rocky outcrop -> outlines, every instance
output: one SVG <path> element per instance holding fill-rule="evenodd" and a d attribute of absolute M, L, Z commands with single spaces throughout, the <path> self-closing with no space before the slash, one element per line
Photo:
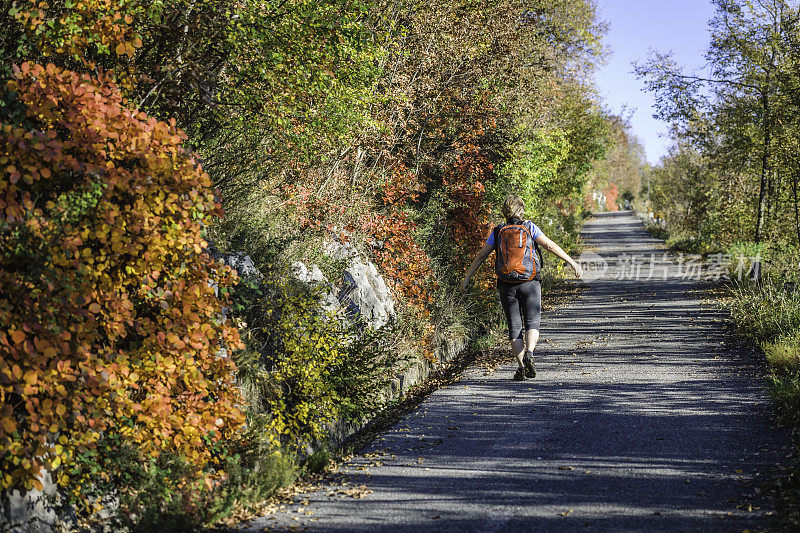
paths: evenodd
<path fill-rule="evenodd" d="M 15 490 L 5 491 L 0 494 L 0 532 L 7 533 L 47 533 L 56 531 L 69 530 L 68 526 L 59 515 L 63 515 L 63 509 L 59 509 L 60 495 L 49 473 L 46 473 L 39 478 L 43 485 L 43 490 L 34 489 L 27 491 Z"/>
<path fill-rule="evenodd" d="M 335 284 L 329 281 L 318 266 L 297 262 L 292 265 L 292 274 L 296 280 L 311 285 L 327 287 L 319 304 L 322 311 L 345 315 L 352 320 L 362 320 L 366 325 L 376 328 L 386 325 L 395 315 L 395 303 L 385 280 L 372 262 L 361 254 L 353 245 L 336 241 L 330 241 L 322 252 L 335 261 L 343 261 L 347 263 L 341 278 Z M 233 268 L 241 278 L 262 277 L 249 255 L 239 252 L 223 253 L 210 246 L 208 251 L 216 260 Z"/>
<path fill-rule="evenodd" d="M 0 492 L 0 533 L 62 533 L 80 531 L 95 533 L 123 533 L 129 530 L 119 523 L 117 514 L 120 503 L 118 496 L 113 491 L 102 496 L 99 501 L 95 498 L 89 498 L 89 507 L 99 503 L 99 510 L 92 517 L 92 525 L 79 526 L 75 510 L 68 502 L 66 493 L 56 485 L 48 472 L 44 472 L 39 478 L 43 485 L 43 490 L 32 489 L 27 491 L 14 490 Z"/>
<path fill-rule="evenodd" d="M 343 274 L 341 286 L 338 297 L 351 316 L 359 315 L 369 325 L 376 328 L 386 325 L 395 315 L 395 305 L 384 279 L 378 272 L 374 264 L 370 262 L 358 260 L 353 261 Z"/>
<path fill-rule="evenodd" d="M 388 286 L 374 264 L 364 257 L 350 244 L 334 242 L 327 245 L 324 251 L 327 256 L 337 261 L 347 261 L 347 266 L 337 284 L 331 284 L 316 265 L 308 266 L 300 262 L 293 263 L 294 278 L 311 285 L 326 285 L 330 288 L 321 302 L 321 307 L 327 311 L 337 312 L 341 311 L 352 320 L 362 320 L 366 325 L 376 328 L 386 325 L 395 315 L 395 304 Z"/>
<path fill-rule="evenodd" d="M 234 252 L 232 253 L 228 253 L 216 255 L 217 260 L 237 271 L 239 276 L 245 278 L 253 276 L 261 276 L 260 272 L 258 271 L 249 255 L 239 252 Z"/>
<path fill-rule="evenodd" d="M 327 283 L 327 279 L 317 265 L 312 265 L 310 269 L 303 262 L 295 262 L 292 266 L 295 279 L 310 285 Z"/>

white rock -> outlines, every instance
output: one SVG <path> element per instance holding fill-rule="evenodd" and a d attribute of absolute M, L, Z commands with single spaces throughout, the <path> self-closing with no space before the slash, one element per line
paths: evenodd
<path fill-rule="evenodd" d="M 328 292 L 321 302 L 321 306 L 324 311 L 331 313 L 338 314 L 342 307 L 341 303 L 337 297 L 333 292 Z"/>
<path fill-rule="evenodd" d="M 336 260 L 339 260 L 357 257 L 358 253 L 353 245 L 336 241 L 328 241 L 324 247 L 324 254 Z"/>
<path fill-rule="evenodd" d="M 12 490 L 3 492 L 0 496 L 0 531 L 37 533 L 54 531 L 59 521 L 51 501 L 56 493 L 57 489 L 49 473 L 45 472 L 39 479 L 44 486 L 42 491 L 34 489 L 28 491 Z"/>
<path fill-rule="evenodd" d="M 260 276 L 260 272 L 258 271 L 249 255 L 237 252 L 220 255 L 220 261 L 234 269 L 235 269 L 240 277 Z"/>
<path fill-rule="evenodd" d="M 295 262 L 292 266 L 295 278 L 305 283 L 313 284 L 314 283 L 326 283 L 327 280 L 321 270 L 317 265 L 312 265 L 310 270 L 303 262 Z"/>
<path fill-rule="evenodd" d="M 380 327 L 386 324 L 395 314 L 395 307 L 388 288 L 383 278 L 378 272 L 374 264 L 357 259 L 353 261 L 343 274 L 343 282 L 339 295 L 339 299 L 346 308 L 352 313 L 358 313 L 370 325 L 374 327 Z"/>

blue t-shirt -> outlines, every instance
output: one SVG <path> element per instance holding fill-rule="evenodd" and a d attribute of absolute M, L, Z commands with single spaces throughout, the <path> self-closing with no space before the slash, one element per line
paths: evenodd
<path fill-rule="evenodd" d="M 533 238 L 535 240 L 543 234 L 542 230 L 531 221 L 524 221 L 523 223 L 528 229 L 530 231 Z M 497 227 L 490 232 L 485 244 L 495 247 L 495 234 Z"/>

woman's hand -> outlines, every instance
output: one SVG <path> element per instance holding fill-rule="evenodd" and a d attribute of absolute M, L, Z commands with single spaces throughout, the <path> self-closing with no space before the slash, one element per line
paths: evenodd
<path fill-rule="evenodd" d="M 471 277 L 490 254 L 493 251 L 494 247 L 486 244 L 478 253 L 474 259 L 459 288 L 462 293 L 466 293 L 467 288 Z"/>
<path fill-rule="evenodd" d="M 461 293 L 466 293 L 467 288 L 468 286 L 469 280 L 468 278 L 464 278 L 460 285 L 459 289 Z"/>
<path fill-rule="evenodd" d="M 555 243 L 543 234 L 536 238 L 536 241 L 541 247 L 557 256 L 569 264 L 573 269 L 577 278 L 580 279 L 583 277 L 583 270 L 581 266 L 565 252 L 563 250 L 559 245 Z"/>
<path fill-rule="evenodd" d="M 571 264 L 576 276 L 576 278 L 581 279 L 583 276 L 583 270 L 580 264 L 577 262 L 573 260 Z"/>

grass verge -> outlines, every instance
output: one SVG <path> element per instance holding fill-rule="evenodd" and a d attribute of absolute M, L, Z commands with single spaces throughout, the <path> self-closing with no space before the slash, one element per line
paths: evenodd
<path fill-rule="evenodd" d="M 733 284 L 727 304 L 738 327 L 762 348 L 770 374 L 768 380 L 769 389 L 780 423 L 789 429 L 794 447 L 792 466 L 776 480 L 771 488 L 776 500 L 778 516 L 774 529 L 778 531 L 800 531 L 800 292 L 795 289 L 787 290 L 785 283 L 779 279 L 769 277 L 758 283 L 746 282 Z"/>

